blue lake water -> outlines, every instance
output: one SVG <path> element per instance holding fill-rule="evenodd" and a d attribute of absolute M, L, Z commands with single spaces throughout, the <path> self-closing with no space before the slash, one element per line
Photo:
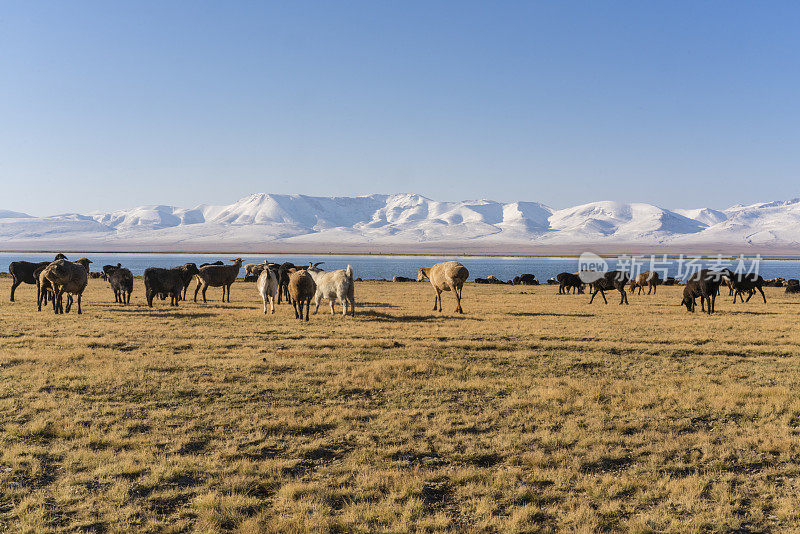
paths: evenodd
<path fill-rule="evenodd" d="M 367 279 L 390 279 L 396 275 L 415 278 L 419 267 L 428 266 L 441 261 L 458 260 L 470 270 L 470 279 L 493 275 L 505 281 L 524 273 L 535 274 L 541 283 L 561 272 L 574 272 L 578 270 L 578 257 L 496 257 L 348 255 L 314 255 L 274 254 L 242 256 L 245 263 L 260 263 L 266 259 L 273 262 L 280 263 L 288 261 L 299 265 L 314 261 L 325 261 L 321 267 L 326 270 L 343 269 L 349 264 L 353 266 L 356 277 Z M 621 266 L 627 271 L 642 272 L 652 267 L 662 273 L 681 279 L 691 270 L 701 266 L 714 268 L 727 267 L 734 270 L 738 267 L 745 272 L 754 268 L 766 279 L 777 277 L 800 278 L 800 259 L 777 259 L 761 258 L 755 265 L 752 258 L 745 258 L 741 265 L 737 258 L 694 260 L 646 256 L 637 258 L 637 268 L 630 269 L 631 258 L 621 257 L 607 259 L 611 269 Z M 85 256 L 93 260 L 91 271 L 100 271 L 103 265 L 121 263 L 136 275 L 141 275 L 147 267 L 170 267 L 189 262 L 201 263 L 221 260 L 227 263 L 233 256 L 214 254 L 160 254 L 138 253 L 69 253 L 68 258 L 73 259 Z M 0 272 L 7 272 L 9 263 L 16 260 L 45 261 L 53 259 L 54 253 L 14 253 L 0 252 Z M 244 268 L 239 275 L 244 276 Z"/>

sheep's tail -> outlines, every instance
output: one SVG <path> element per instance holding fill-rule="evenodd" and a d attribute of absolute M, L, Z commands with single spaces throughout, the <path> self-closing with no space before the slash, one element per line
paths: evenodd
<path fill-rule="evenodd" d="M 346 269 L 345 272 L 348 278 L 348 279 L 352 280 L 353 276 L 353 269 L 351 265 L 349 264 L 348 264 Z"/>

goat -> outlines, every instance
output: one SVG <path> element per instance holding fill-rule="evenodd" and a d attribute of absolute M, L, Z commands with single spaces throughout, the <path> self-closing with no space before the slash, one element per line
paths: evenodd
<path fill-rule="evenodd" d="M 456 298 L 457 303 L 456 312 L 464 314 L 461 304 L 461 297 L 464 282 L 468 279 L 469 273 L 468 269 L 460 263 L 456 261 L 449 261 L 436 264 L 429 268 L 419 268 L 417 279 L 418 282 L 428 279 L 436 292 L 434 311 L 442 311 L 441 298 L 442 291 L 452 291 Z"/>
<path fill-rule="evenodd" d="M 129 304 L 130 300 L 130 296 L 133 290 L 133 276 L 130 270 L 126 268 L 122 268 L 118 263 L 118 267 L 115 268 L 107 275 L 108 281 L 114 293 L 115 301 L 124 304 Z"/>
<path fill-rule="evenodd" d="M 608 303 L 604 293 L 607 290 L 617 289 L 621 295 L 620 305 L 625 304 L 629 304 L 625 287 L 629 281 L 629 277 L 626 272 L 614 270 L 604 273 L 602 277 L 591 283 L 590 286 L 593 290 L 589 304 L 592 303 L 598 291 L 603 298 L 605 303 Z"/>
<path fill-rule="evenodd" d="M 638 288 L 638 295 L 642 293 L 644 287 L 647 286 L 648 290 L 647 294 L 650 295 L 651 293 L 655 294 L 657 290 L 657 286 L 662 282 L 657 271 L 646 271 L 641 273 L 631 280 L 630 285 L 630 289 L 631 295 Z"/>
<path fill-rule="evenodd" d="M 721 271 L 723 279 L 727 280 L 734 291 L 734 305 L 738 296 L 742 302 L 749 302 L 756 290 L 760 292 L 766 305 L 766 298 L 763 290 L 764 280 L 761 276 L 754 273 L 735 273 L 728 269 L 724 269 Z M 749 292 L 748 300 L 744 300 L 742 293 Z"/>
<path fill-rule="evenodd" d="M 708 269 L 703 269 L 694 273 L 687 279 L 684 291 L 684 300 L 686 297 L 688 288 L 689 293 L 701 299 L 701 310 L 710 314 L 715 312 L 715 302 L 722 279 L 722 274 Z M 689 305 L 685 300 L 681 302 L 689 309 Z M 692 298 L 692 305 L 690 311 L 694 311 L 694 301 Z"/>
<path fill-rule="evenodd" d="M 53 294 L 53 309 L 55 314 L 69 313 L 73 302 L 72 294 L 77 296 L 77 313 L 82 314 L 81 304 L 82 300 L 82 294 L 88 283 L 88 276 L 90 260 L 86 258 L 81 258 L 73 262 L 63 259 L 56 260 L 44 268 L 40 273 L 40 286 L 42 280 L 47 280 L 52 288 Z M 65 309 L 63 305 L 63 296 L 64 292 L 69 296 Z M 40 306 L 41 295 L 38 296 Z"/>
<path fill-rule="evenodd" d="M 309 320 L 310 303 L 316 292 L 316 285 L 313 278 L 307 270 L 296 270 L 290 274 L 288 288 L 290 300 L 293 306 L 296 318 L 302 320 L 303 316 L 303 307 L 305 302 L 306 310 L 305 321 Z"/>
<path fill-rule="evenodd" d="M 153 298 L 157 295 L 161 295 L 166 294 L 170 295 L 170 306 L 177 306 L 181 298 L 181 292 L 183 288 L 183 281 L 179 268 L 168 269 L 157 267 L 150 267 L 144 270 L 143 280 L 145 287 L 145 296 L 149 307 L 153 307 Z"/>
<path fill-rule="evenodd" d="M 267 314 L 267 301 L 269 301 L 271 313 L 275 313 L 275 301 L 278 290 L 278 282 L 277 277 L 274 271 L 265 265 L 261 270 L 260 274 L 257 281 L 257 290 L 262 299 L 263 304 L 264 314 Z"/>
<path fill-rule="evenodd" d="M 315 314 L 317 313 L 322 299 L 326 297 L 329 301 L 332 316 L 335 312 L 334 307 L 337 300 L 342 307 L 342 316 L 346 316 L 348 303 L 350 304 L 351 317 L 355 314 L 353 270 L 351 264 L 344 270 L 338 270 L 327 272 L 317 268 L 315 265 L 311 264 L 306 270 L 314 280 L 316 287 L 314 298 L 315 304 Z"/>
<path fill-rule="evenodd" d="M 15 291 L 17 287 L 23 283 L 34 285 L 38 285 L 38 278 L 33 274 L 38 270 L 42 269 L 51 263 L 50 261 L 40 262 L 17 261 L 10 263 L 8 271 L 12 278 L 12 282 L 10 294 L 10 301 L 15 302 Z M 67 257 L 60 253 L 55 256 L 54 262 L 61 259 L 67 260 Z"/>
<path fill-rule="evenodd" d="M 227 292 L 227 302 L 230 302 L 230 289 L 237 277 L 243 261 L 241 258 L 236 258 L 231 265 L 209 265 L 201 267 L 197 275 L 199 279 L 198 284 L 195 290 L 194 301 L 197 302 L 197 294 L 202 284 L 202 290 L 203 302 L 206 303 L 206 292 L 208 287 L 222 287 L 223 291 L 222 300 L 224 303 Z"/>

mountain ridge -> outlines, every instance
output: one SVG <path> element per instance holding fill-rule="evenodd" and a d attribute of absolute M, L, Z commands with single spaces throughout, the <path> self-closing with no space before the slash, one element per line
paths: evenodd
<path fill-rule="evenodd" d="M 709 208 L 667 209 L 652 204 L 597 201 L 557 210 L 536 201 L 497 202 L 492 200 L 438 201 L 416 194 L 376 194 L 352 197 L 327 197 L 254 193 L 227 205 L 202 204 L 191 208 L 155 204 L 108 212 L 70 213 L 41 217 L 0 209 L 0 248 L 30 248 L 43 245 L 117 249 L 128 244 L 137 247 L 201 248 L 221 245 L 247 247 L 274 245 L 285 247 L 332 247 L 361 249 L 372 246 L 383 250 L 390 247 L 434 249 L 439 245 L 498 250 L 532 250 L 571 246 L 691 248 L 695 247 L 782 250 L 800 249 L 800 198 L 733 206 L 722 211 Z"/>

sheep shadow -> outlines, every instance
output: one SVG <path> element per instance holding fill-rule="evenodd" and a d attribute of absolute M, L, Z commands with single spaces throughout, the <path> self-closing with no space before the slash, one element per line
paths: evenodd
<path fill-rule="evenodd" d="M 366 318 L 367 321 L 390 322 L 404 323 L 421 322 L 425 322 L 454 319 L 461 320 L 467 319 L 467 317 L 456 315 L 393 315 L 378 311 L 366 310 L 357 313 L 357 317 Z"/>
<path fill-rule="evenodd" d="M 399 306 L 392 304 L 388 303 L 372 302 L 356 302 L 356 307 L 375 308 L 396 308 Z"/>
<path fill-rule="evenodd" d="M 597 314 L 579 313 L 565 313 L 543 312 L 509 312 L 509 315 L 523 317 L 539 317 L 543 316 L 562 317 L 595 317 Z"/>
<path fill-rule="evenodd" d="M 767 312 L 747 311 L 726 311 L 725 314 L 742 315 L 780 315 L 776 312 Z"/>
<path fill-rule="evenodd" d="M 210 312 L 203 312 L 181 311 L 176 310 L 170 311 L 164 310 L 164 311 L 153 309 L 151 313 L 146 315 L 154 317 L 177 318 L 181 319 L 194 318 L 204 318 L 215 317 L 218 315 Z"/>

